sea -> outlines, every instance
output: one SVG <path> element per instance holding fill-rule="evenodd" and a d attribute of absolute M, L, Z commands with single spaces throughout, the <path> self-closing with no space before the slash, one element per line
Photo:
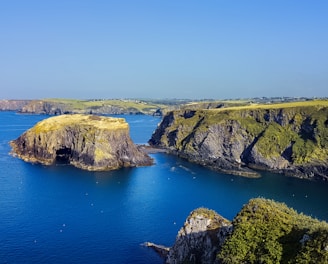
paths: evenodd
<path fill-rule="evenodd" d="M 49 166 L 27 163 L 11 155 L 9 141 L 16 138 L 39 121 L 49 116 L 43 115 L 20 114 L 13 112 L 0 112 L 0 263 L 110 263 L 159 264 L 164 262 L 152 249 L 143 246 L 144 242 L 149 241 L 167 246 L 173 245 L 177 234 L 190 212 L 200 206 L 215 210 L 230 221 L 250 198 L 261 197 L 283 202 L 298 211 L 322 220 L 328 220 L 328 184 L 324 182 L 314 182 L 261 171 L 261 177 L 256 179 L 219 173 L 171 155 L 164 153 L 151 154 L 155 165 L 147 167 L 129 168 L 105 172 L 87 172 L 69 165 L 60 164 Z M 124 117 L 129 124 L 131 139 L 138 144 L 146 144 L 161 119 L 157 117 L 141 115 L 117 116 Z"/>

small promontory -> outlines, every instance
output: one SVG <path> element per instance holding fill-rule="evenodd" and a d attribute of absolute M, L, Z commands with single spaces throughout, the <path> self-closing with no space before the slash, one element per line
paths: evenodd
<path fill-rule="evenodd" d="M 48 118 L 38 123 L 33 127 L 25 132 L 18 138 L 10 142 L 12 149 L 12 153 L 27 162 L 39 163 L 49 165 L 58 162 L 71 164 L 79 168 L 94 171 L 114 170 L 123 167 L 131 167 L 151 165 L 153 160 L 138 148 L 132 141 L 129 135 L 129 127 L 127 122 L 122 118 L 115 118 L 92 115 L 73 114 L 75 115 L 62 115 Z"/>
<path fill-rule="evenodd" d="M 177 236 L 174 245 L 170 248 L 166 248 L 165 260 L 166 264 L 181 264 L 185 263 L 196 264 L 217 264 L 262 263 L 328 263 L 328 223 L 297 212 L 285 204 L 262 198 L 258 198 L 249 200 L 231 222 L 218 214 L 215 211 L 204 208 L 199 208 L 191 212 Z M 144 244 L 157 250 L 165 248 L 152 243 Z"/>

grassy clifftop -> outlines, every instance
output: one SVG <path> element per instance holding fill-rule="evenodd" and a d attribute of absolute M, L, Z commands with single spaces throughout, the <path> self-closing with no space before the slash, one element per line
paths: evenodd
<path fill-rule="evenodd" d="M 224 244 L 222 249 L 218 255 L 221 263 L 328 263 L 328 224 L 299 213 L 282 203 L 278 203 L 271 200 L 261 199 L 251 199 L 242 209 L 233 221 L 233 231 Z"/>
<path fill-rule="evenodd" d="M 41 121 L 35 125 L 32 129 L 35 133 L 46 132 L 56 130 L 67 127 L 71 125 L 88 126 L 93 127 L 96 129 L 107 129 L 111 130 L 124 129 L 128 130 L 128 124 L 124 118 L 115 118 L 99 116 L 91 115 L 73 114 L 75 115 L 63 115 L 49 118 Z"/>
<path fill-rule="evenodd" d="M 281 263 L 310 263 L 321 264 L 328 263 L 328 223 L 313 218 L 297 212 L 283 203 L 278 202 L 262 198 L 258 198 L 249 200 L 231 222 L 212 210 L 201 208 L 192 211 L 179 231 L 174 244 L 169 250 L 166 259 L 166 263 L 172 264 L 183 263 L 214 263 L 229 264 L 252 263 L 264 263 L 268 264 Z"/>
<path fill-rule="evenodd" d="M 109 100 L 85 100 L 63 99 L 46 99 L 43 101 L 49 102 L 58 103 L 66 105 L 71 109 L 76 111 L 81 110 L 87 110 L 85 109 L 96 110 L 101 107 L 108 106 L 115 107 L 120 109 L 124 109 L 127 111 L 143 113 L 150 113 L 155 112 L 158 108 L 162 108 L 167 107 L 163 104 L 159 104 L 137 100 L 121 100 L 117 99 Z"/>
<path fill-rule="evenodd" d="M 317 173 L 324 175 L 328 167 L 328 100 L 323 100 L 312 101 L 272 104 L 251 105 L 216 109 L 183 110 L 170 112 L 164 118 L 161 124 L 150 139 L 150 144 L 174 150 L 179 155 L 202 164 L 225 168 L 228 161 L 229 166 L 237 167 L 241 164 L 249 165 L 255 167 L 293 173 L 295 170 L 309 178 L 314 172 L 310 169 L 315 166 L 321 166 Z"/>

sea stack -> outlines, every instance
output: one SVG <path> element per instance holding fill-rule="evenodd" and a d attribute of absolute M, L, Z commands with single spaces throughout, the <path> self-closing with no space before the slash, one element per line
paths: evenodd
<path fill-rule="evenodd" d="M 18 138 L 10 142 L 12 149 L 12 153 L 25 161 L 35 163 L 40 163 L 46 165 L 50 165 L 58 162 L 70 164 L 82 169 L 93 171 L 102 171 L 118 169 L 124 167 L 150 166 L 153 162 L 149 156 L 140 150 L 132 141 L 129 135 L 129 126 L 124 118 L 118 118 L 90 115 L 74 114 L 76 115 L 62 115 L 48 118 L 40 122 L 25 132 Z"/>

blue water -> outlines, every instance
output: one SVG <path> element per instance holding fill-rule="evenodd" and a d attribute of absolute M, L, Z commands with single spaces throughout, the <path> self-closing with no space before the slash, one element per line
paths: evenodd
<path fill-rule="evenodd" d="M 295 209 L 323 220 L 328 220 L 328 184 L 311 182 L 264 172 L 261 179 L 250 179 L 218 173 L 169 155 L 161 153 L 152 155 L 156 164 L 150 167 L 133 168 L 109 172 L 89 172 L 80 170 L 70 166 L 47 166 L 29 164 L 9 155 L 10 147 L 7 142 L 16 138 L 27 129 L 46 117 L 41 115 L 22 115 L 9 112 L 0 112 L 0 263 L 155 263 L 164 263 L 152 250 L 140 245 L 147 240 L 170 246 L 174 241 L 177 233 L 191 210 L 201 206 L 210 207 L 230 220 L 250 198 L 259 196 L 284 202 Z M 130 125 L 131 138 L 137 143 L 146 143 L 161 119 L 148 116 L 125 116 Z"/>

